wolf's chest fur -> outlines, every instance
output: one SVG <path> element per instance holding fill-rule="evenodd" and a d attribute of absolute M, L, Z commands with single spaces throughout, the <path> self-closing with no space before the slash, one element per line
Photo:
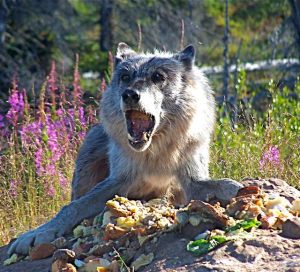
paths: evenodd
<path fill-rule="evenodd" d="M 136 199 L 145 199 L 147 200 L 152 198 L 161 197 L 165 195 L 167 191 L 168 188 L 170 188 L 170 184 L 175 183 L 177 179 L 176 176 L 172 175 L 147 175 L 139 174 L 129 188 L 128 195 L 128 197 Z"/>

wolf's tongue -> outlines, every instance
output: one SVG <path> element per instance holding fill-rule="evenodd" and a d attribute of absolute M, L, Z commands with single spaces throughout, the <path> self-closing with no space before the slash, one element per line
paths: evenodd
<path fill-rule="evenodd" d="M 134 134 L 133 136 L 138 139 L 142 139 L 144 134 L 148 129 L 150 125 L 150 122 L 148 120 L 134 119 L 131 123 L 132 130 Z"/>
<path fill-rule="evenodd" d="M 154 121 L 154 117 L 150 115 L 140 111 L 132 110 L 130 110 L 126 112 L 127 125 L 128 131 L 131 137 L 131 141 L 138 142 L 145 141 L 149 140 L 150 134 L 152 133 L 154 125 L 155 125 Z"/>

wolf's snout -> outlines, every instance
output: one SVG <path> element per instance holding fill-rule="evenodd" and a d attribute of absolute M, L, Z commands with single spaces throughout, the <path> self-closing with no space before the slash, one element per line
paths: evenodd
<path fill-rule="evenodd" d="M 140 95 L 139 92 L 131 89 L 127 89 L 123 92 L 122 96 L 122 100 L 123 98 L 124 103 L 129 104 L 134 104 L 138 103 L 140 99 Z"/>

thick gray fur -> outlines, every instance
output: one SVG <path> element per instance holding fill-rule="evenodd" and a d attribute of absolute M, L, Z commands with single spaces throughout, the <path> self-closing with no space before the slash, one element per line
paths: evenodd
<path fill-rule="evenodd" d="M 209 180 L 208 166 L 209 162 L 209 147 L 215 121 L 215 101 L 207 79 L 194 64 L 195 50 L 191 45 L 179 53 L 158 52 L 137 54 L 125 44 L 121 43 L 118 48 L 116 59 L 116 66 L 110 86 L 104 93 L 101 103 L 101 117 L 102 124 L 91 129 L 79 153 L 74 174 L 72 189 L 72 202 L 64 207 L 52 220 L 36 229 L 21 235 L 10 247 L 9 254 L 16 253 L 27 254 L 30 246 L 51 241 L 57 237 L 71 231 L 73 227 L 84 219 L 98 214 L 104 207 L 107 200 L 118 194 L 131 198 L 144 199 L 167 196 L 176 204 L 183 204 L 188 202 L 191 198 L 204 199 L 215 196 L 225 199 L 232 197 L 240 186 L 233 181 L 226 182 Z M 155 117 L 155 126 L 150 138 L 142 147 L 136 149 L 129 144 L 125 116 L 124 112 L 130 108 L 148 113 Z M 128 88 L 139 91 L 140 101 L 134 105 L 123 102 L 122 95 Z M 157 71 L 165 79 L 155 83 L 152 77 Z M 130 77 L 125 80 L 121 80 L 124 74 Z"/>

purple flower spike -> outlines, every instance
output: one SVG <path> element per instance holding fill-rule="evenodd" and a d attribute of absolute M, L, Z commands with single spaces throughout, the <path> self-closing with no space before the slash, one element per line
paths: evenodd
<path fill-rule="evenodd" d="M 53 197 L 54 197 L 56 192 L 55 188 L 51 185 L 50 185 L 46 187 L 49 187 L 47 188 L 46 188 L 46 192 L 48 196 Z"/>
<path fill-rule="evenodd" d="M 5 126 L 4 121 L 4 116 L 0 114 L 0 128 L 3 128 Z"/>
<path fill-rule="evenodd" d="M 24 103 L 24 94 L 16 89 L 18 88 L 13 88 L 9 97 L 8 102 L 10 104 L 10 108 L 6 115 L 7 120 L 14 126 L 16 126 L 20 116 L 21 117 L 22 117 L 24 113 L 25 104 Z"/>
<path fill-rule="evenodd" d="M 17 191 L 18 187 L 20 183 L 19 181 L 14 179 L 15 180 L 11 180 L 10 183 L 10 187 L 8 191 L 11 197 L 12 196 L 13 198 L 17 197 L 18 192 Z"/>
<path fill-rule="evenodd" d="M 271 145 L 263 154 L 260 161 L 259 160 L 260 168 L 262 171 L 267 165 L 271 166 L 276 169 L 277 168 L 282 170 L 282 165 L 280 159 L 280 153 L 277 147 Z"/>

